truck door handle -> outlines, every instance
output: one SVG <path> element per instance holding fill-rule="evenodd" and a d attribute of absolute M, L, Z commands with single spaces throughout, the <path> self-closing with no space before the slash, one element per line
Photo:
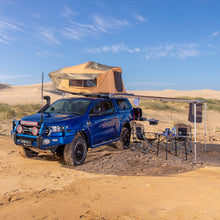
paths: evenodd
<path fill-rule="evenodd" d="M 90 127 L 92 124 L 90 120 L 86 122 L 88 127 Z"/>

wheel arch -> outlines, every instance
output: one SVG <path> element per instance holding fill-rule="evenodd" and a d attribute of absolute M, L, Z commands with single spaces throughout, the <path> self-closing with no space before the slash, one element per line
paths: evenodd
<path fill-rule="evenodd" d="M 77 132 L 77 136 L 78 135 L 82 136 L 85 140 L 87 145 L 87 151 L 88 149 L 91 145 L 90 137 L 89 133 L 84 130 Z"/>
<path fill-rule="evenodd" d="M 130 123 L 129 122 L 125 122 L 122 127 L 122 128 L 125 127 L 127 127 L 131 132 L 131 127 L 132 127 Z"/>

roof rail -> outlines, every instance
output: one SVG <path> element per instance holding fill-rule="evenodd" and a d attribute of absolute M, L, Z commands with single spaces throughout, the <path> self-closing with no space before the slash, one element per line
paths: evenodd
<path fill-rule="evenodd" d="M 165 97 L 151 96 L 137 95 L 130 93 L 73 93 L 62 90 L 58 90 L 67 93 L 69 93 L 75 95 L 81 95 L 87 97 L 91 97 L 108 98 L 136 98 L 148 100 L 161 101 L 181 102 L 191 103 L 195 103 L 206 102 L 206 100 L 195 100 L 191 99 L 177 98 Z"/>

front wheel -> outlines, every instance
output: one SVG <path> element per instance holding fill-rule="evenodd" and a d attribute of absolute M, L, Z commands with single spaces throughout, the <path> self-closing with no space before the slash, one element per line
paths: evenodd
<path fill-rule="evenodd" d="M 64 149 L 64 159 L 65 163 L 69 166 L 75 166 L 83 164 L 86 158 L 87 152 L 87 144 L 85 140 L 82 136 L 78 135 L 74 138 L 74 139 L 72 143 L 66 145 Z"/>
<path fill-rule="evenodd" d="M 130 142 L 131 132 L 129 128 L 125 127 L 123 127 L 120 135 L 120 140 L 116 142 L 116 145 L 118 149 L 125 149 L 129 148 Z"/>

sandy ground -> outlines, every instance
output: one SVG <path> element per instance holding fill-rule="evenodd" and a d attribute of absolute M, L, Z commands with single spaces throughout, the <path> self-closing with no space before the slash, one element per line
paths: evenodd
<path fill-rule="evenodd" d="M 98 219 L 107 220 L 122 219 L 126 220 L 135 219 L 216 219 L 220 219 L 220 152 L 219 141 L 209 140 L 206 154 L 204 150 L 204 140 L 197 144 L 197 164 L 194 164 L 194 152 L 190 153 L 186 162 L 184 152 L 179 149 L 177 158 L 172 151 L 168 155 L 168 160 L 165 159 L 165 151 L 161 149 L 158 156 L 151 149 L 146 155 L 139 149 L 133 151 L 129 150 L 118 150 L 112 145 L 89 150 L 85 164 L 74 168 L 66 167 L 62 158 L 53 155 L 43 154 L 33 159 L 22 158 L 19 154 L 16 146 L 9 136 L 0 136 L 0 219 Z M 23 100 L 21 93 L 30 95 L 27 103 L 32 102 L 40 97 L 39 86 L 30 86 L 14 88 L 6 87 L 0 90 L 0 102 L 13 103 Z M 209 117 L 211 122 L 215 122 L 217 127 L 219 119 L 219 114 L 213 114 L 213 118 Z M 214 91 L 213 95 L 207 91 L 207 97 L 216 99 L 219 92 Z M 160 97 L 165 93 L 159 91 Z M 198 93 L 194 96 L 205 96 Z M 189 96 L 182 93 L 179 96 Z"/>
<path fill-rule="evenodd" d="M 170 154 L 166 162 L 164 153 L 159 154 L 158 158 L 153 151 L 143 155 L 142 151 L 118 150 L 111 146 L 107 146 L 89 151 L 86 163 L 82 166 L 71 169 L 65 166 L 62 158 L 48 155 L 42 155 L 34 159 L 29 159 L 21 158 L 17 151 L 15 146 L 9 137 L 1 137 L 0 160 L 0 215 L 1 219 L 220 219 L 220 191 L 219 187 L 220 183 L 220 151 L 218 146 L 210 146 L 208 153 L 200 153 L 199 157 L 202 162 L 196 165 L 192 164 L 193 158 L 192 153 L 188 161 L 184 160 L 183 155 L 176 157 Z"/>

